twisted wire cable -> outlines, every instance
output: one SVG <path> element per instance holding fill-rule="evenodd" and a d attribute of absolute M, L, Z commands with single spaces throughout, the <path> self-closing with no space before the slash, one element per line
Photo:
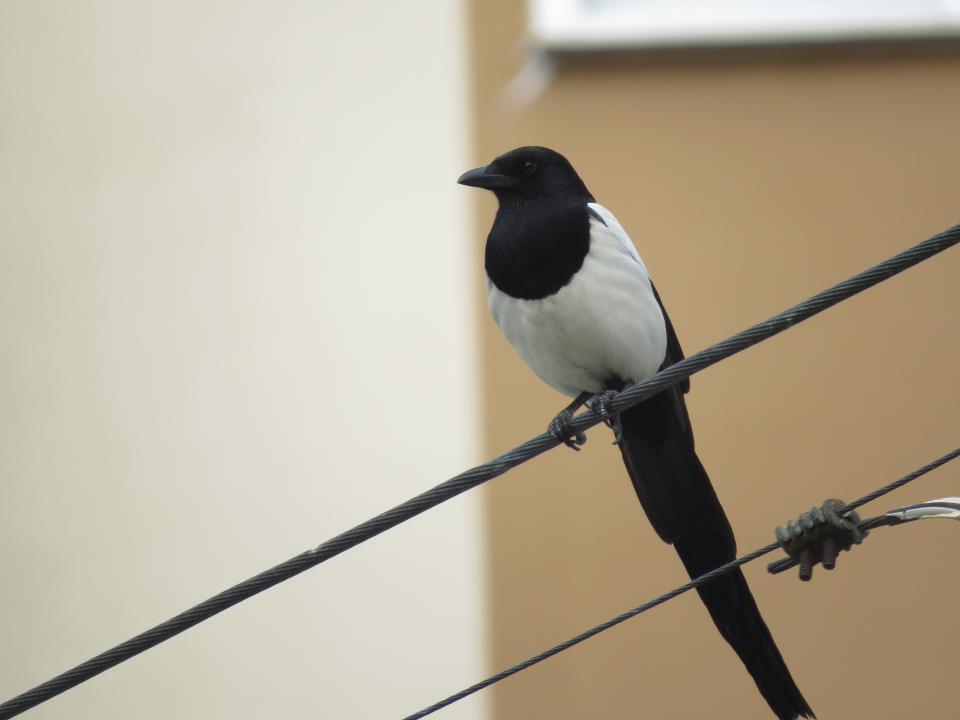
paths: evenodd
<path fill-rule="evenodd" d="M 494 478 L 558 445 L 559 440 L 545 432 L 492 460 L 466 471 L 342 533 L 312 549 L 307 550 L 192 607 L 156 626 L 1 704 L 0 720 L 13 717 L 74 687 L 262 591 L 299 574 L 443 502 Z M 658 373 L 647 381 L 631 386 L 611 399 L 607 406 L 611 412 L 618 413 L 710 366 L 777 334 L 957 244 L 960 240 L 960 225 L 956 225 L 762 322 L 690 356 Z M 601 422 L 602 418 L 596 411 L 589 410 L 573 418 L 568 427 L 574 432 L 581 432 Z"/>

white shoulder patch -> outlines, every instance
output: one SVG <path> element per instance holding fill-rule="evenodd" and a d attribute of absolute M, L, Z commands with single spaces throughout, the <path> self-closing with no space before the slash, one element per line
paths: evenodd
<path fill-rule="evenodd" d="M 588 203 L 588 207 L 601 218 L 603 222 L 591 218 L 591 232 L 597 234 L 594 236 L 609 236 L 619 244 L 621 250 L 637 262 L 649 276 L 647 269 L 633 243 L 613 213 L 598 203 Z"/>

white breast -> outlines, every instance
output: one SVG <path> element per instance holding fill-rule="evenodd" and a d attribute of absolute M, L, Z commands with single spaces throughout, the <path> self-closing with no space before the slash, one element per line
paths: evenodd
<path fill-rule="evenodd" d="M 590 204 L 606 224 L 591 218 L 591 245 L 583 264 L 568 284 L 552 295 L 538 300 L 520 300 L 506 295 L 487 280 L 489 306 L 494 320 L 530 368 L 544 381 L 562 393 L 575 396 L 584 391 L 595 393 L 605 389 L 605 382 L 614 377 L 638 383 L 655 374 L 664 360 L 666 349 L 665 323 L 646 270 L 630 239 L 610 212 L 598 204 Z"/>

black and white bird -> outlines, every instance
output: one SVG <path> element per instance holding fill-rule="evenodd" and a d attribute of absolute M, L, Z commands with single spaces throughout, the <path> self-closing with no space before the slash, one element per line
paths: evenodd
<path fill-rule="evenodd" d="M 493 191 L 500 203 L 486 243 L 485 260 L 489 306 L 495 322 L 535 375 L 560 392 L 576 399 L 550 425 L 551 432 L 572 447 L 585 441 L 583 437 L 571 438 L 566 425 L 575 409 L 589 401 L 603 414 L 610 393 L 642 381 L 683 358 L 681 346 L 640 255 L 615 216 L 594 199 L 570 163 L 561 154 L 543 147 L 520 147 L 496 158 L 490 165 L 465 172 L 457 182 Z M 610 420 L 637 496 L 658 535 L 676 549 L 689 575 L 694 578 L 736 557 L 733 531 L 694 448 L 694 439 L 684 399 L 689 380 L 656 395 Z M 742 573 L 738 568 L 697 589 L 721 635 L 736 651 L 777 718 L 815 717 L 794 681 L 758 609 Z"/>

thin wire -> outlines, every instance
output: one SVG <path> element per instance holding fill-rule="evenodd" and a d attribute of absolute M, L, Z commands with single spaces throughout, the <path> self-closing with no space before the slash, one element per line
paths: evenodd
<path fill-rule="evenodd" d="M 775 542 L 718 567 L 672 590 L 604 622 L 526 660 L 522 661 L 407 717 L 402 720 L 418 720 L 564 651 L 586 640 L 668 601 L 721 575 L 755 560 L 779 548 L 780 544 Z M 855 501 L 839 512 L 845 512 L 878 498 L 906 484 L 960 456 L 960 447 L 923 467 Z M 874 518 L 860 523 L 867 528 L 879 527 L 883 518 Z"/>
<path fill-rule="evenodd" d="M 839 514 L 845 514 L 879 498 L 903 486 L 960 456 L 960 447 L 903 477 L 845 506 L 836 512 Z"/>
<path fill-rule="evenodd" d="M 333 557 L 439 504 L 498 476 L 558 445 L 558 441 L 549 433 L 544 432 L 493 460 L 466 471 L 375 517 L 220 593 L 158 625 L 11 699 L 0 705 L 0 720 L 13 717 L 180 633 L 238 603 Z M 614 412 L 620 412 L 712 365 L 781 332 L 806 319 L 960 243 L 960 225 L 956 225 L 776 315 L 671 366 L 644 382 L 630 387 L 611 399 L 607 407 Z M 601 422 L 601 415 L 589 410 L 573 418 L 569 425 L 572 432 L 581 432 Z"/>

